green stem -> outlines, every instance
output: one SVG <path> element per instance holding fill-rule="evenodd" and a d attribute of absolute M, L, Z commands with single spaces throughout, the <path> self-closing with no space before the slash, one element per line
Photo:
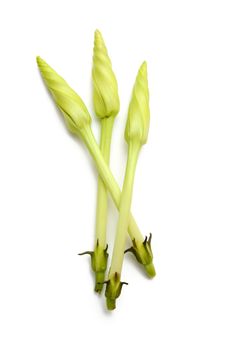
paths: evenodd
<path fill-rule="evenodd" d="M 120 203 L 119 210 L 119 218 L 117 226 L 117 230 L 116 235 L 113 252 L 109 276 L 111 279 L 115 273 L 121 274 L 125 248 L 127 234 L 127 230 L 129 222 L 131 204 L 135 172 L 137 162 L 139 153 L 141 147 L 140 143 L 136 142 L 130 142 L 128 149 L 128 157 L 124 181 Z"/>
<path fill-rule="evenodd" d="M 79 136 L 81 136 L 89 151 L 96 165 L 98 172 L 102 179 L 106 187 L 110 193 L 113 200 L 117 208 L 119 209 L 121 196 L 121 192 L 119 187 L 109 167 L 106 163 L 92 132 L 90 125 L 86 125 L 79 130 Z M 151 278 L 155 276 L 155 271 L 153 263 L 153 256 L 151 248 L 151 234 L 149 240 L 147 240 L 147 237 L 144 239 L 136 222 L 131 213 L 130 213 L 128 225 L 128 232 L 133 244 L 133 246 L 127 250 L 132 252 L 135 256 L 138 262 L 143 265 L 147 274 Z"/>
<path fill-rule="evenodd" d="M 100 246 L 105 250 L 106 244 L 106 236 L 107 214 L 107 190 L 105 185 L 102 180 L 101 176 L 99 174 L 98 179 L 97 204 L 96 213 L 96 226 L 95 247 L 98 240 Z M 101 131 L 100 150 L 106 163 L 109 164 L 110 154 L 110 149 L 114 117 L 110 117 L 106 118 L 101 118 Z"/>
<path fill-rule="evenodd" d="M 95 291 L 99 293 L 103 290 L 103 283 L 105 280 L 105 275 L 107 266 L 108 254 L 107 252 L 108 246 L 106 243 L 106 236 L 107 214 L 107 200 L 108 200 L 106 187 L 99 174 L 98 179 L 97 204 L 96 213 L 96 224 L 95 243 L 94 250 L 91 256 L 91 262 L 92 268 L 95 274 Z M 109 162 L 110 154 L 110 149 L 114 117 L 110 116 L 110 117 L 101 119 L 101 131 L 100 150 L 105 161 L 108 166 Z"/>
<path fill-rule="evenodd" d="M 113 200 L 117 208 L 119 209 L 121 195 L 121 191 L 116 181 L 104 159 L 102 155 L 98 145 L 94 137 L 91 127 L 88 125 L 80 130 L 80 135 L 84 141 L 89 151 L 92 156 L 97 168 L 98 172 L 110 193 Z M 129 234 L 131 239 L 137 241 L 142 242 L 144 239 L 136 222 L 132 215 L 130 214 L 128 229 Z"/>

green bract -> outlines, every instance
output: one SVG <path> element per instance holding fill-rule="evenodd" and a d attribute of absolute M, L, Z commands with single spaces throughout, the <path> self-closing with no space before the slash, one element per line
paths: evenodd
<path fill-rule="evenodd" d="M 91 263 L 92 269 L 95 273 L 95 291 L 97 292 L 101 292 L 105 278 L 105 274 L 107 266 L 108 254 L 107 252 L 108 246 L 107 244 L 105 248 L 99 244 L 99 240 L 97 240 L 96 247 L 95 245 L 94 251 L 88 251 L 78 254 L 81 255 L 85 255 L 87 254 L 91 256 Z"/>

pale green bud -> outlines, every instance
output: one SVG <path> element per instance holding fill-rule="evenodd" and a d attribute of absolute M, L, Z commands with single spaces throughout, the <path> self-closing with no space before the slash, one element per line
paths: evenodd
<path fill-rule="evenodd" d="M 93 67 L 92 71 L 93 85 L 93 96 L 94 106 L 95 112 L 98 117 L 103 118 L 112 116 L 114 117 L 118 114 L 120 107 L 118 92 L 118 87 L 115 75 L 112 69 L 112 65 L 103 39 L 101 34 L 97 29 L 95 32 L 94 44 L 93 57 Z"/>
<path fill-rule="evenodd" d="M 76 133 L 86 125 L 91 123 L 91 118 L 87 109 L 84 103 L 80 97 L 76 93 L 66 82 L 63 78 L 56 73 L 44 60 L 37 56 L 37 63 L 43 78 L 57 105 L 62 112 L 64 116 L 66 124 L 68 128 L 71 132 Z"/>
<path fill-rule="evenodd" d="M 139 69 L 133 89 L 132 96 L 129 107 L 128 113 L 128 117 L 126 125 L 125 134 L 125 138 L 128 143 L 132 140 L 136 140 L 142 145 L 146 143 L 147 141 L 149 126 L 150 117 L 149 102 L 148 80 L 147 77 L 147 65 L 145 61 Z"/>

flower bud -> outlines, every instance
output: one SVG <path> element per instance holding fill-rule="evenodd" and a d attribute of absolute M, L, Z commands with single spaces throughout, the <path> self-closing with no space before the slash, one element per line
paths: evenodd
<path fill-rule="evenodd" d="M 91 123 L 91 118 L 87 109 L 84 103 L 80 97 L 76 93 L 66 82 L 63 78 L 56 73 L 44 60 L 37 56 L 37 63 L 43 78 L 57 105 L 62 112 L 64 116 L 66 124 L 68 128 L 71 132 L 76 133 L 86 125 Z"/>
<path fill-rule="evenodd" d="M 98 117 L 103 118 L 112 116 L 114 117 L 118 114 L 120 106 L 117 83 L 115 75 L 112 69 L 112 65 L 103 39 L 101 34 L 97 29 L 95 32 L 94 44 L 93 57 L 93 67 L 92 71 L 93 85 L 93 94 L 94 106 L 95 112 Z"/>
<path fill-rule="evenodd" d="M 129 107 L 128 113 L 128 117 L 125 130 L 125 138 L 128 143 L 132 140 L 136 140 L 142 145 L 146 143 L 148 135 L 150 117 L 149 102 L 149 96 L 147 74 L 147 65 L 145 61 L 139 69 L 133 89 L 132 96 Z"/>

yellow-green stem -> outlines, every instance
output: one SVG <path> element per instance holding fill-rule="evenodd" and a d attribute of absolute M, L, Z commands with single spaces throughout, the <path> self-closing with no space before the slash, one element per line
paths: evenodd
<path fill-rule="evenodd" d="M 100 175 L 98 177 L 97 206 L 96 209 L 96 226 L 95 247 L 98 240 L 100 246 L 105 250 L 106 244 L 106 235 L 107 213 L 107 190 L 105 185 Z M 100 150 L 107 164 L 109 164 L 110 154 L 110 149 L 114 117 L 101 118 L 101 131 Z"/>
<path fill-rule="evenodd" d="M 95 139 L 92 131 L 90 126 L 86 125 L 85 127 L 80 130 L 79 134 L 84 141 L 96 165 L 98 171 L 110 194 L 117 208 L 119 208 L 121 195 L 121 191 L 116 181 L 104 159 L 102 155 L 98 145 Z M 141 242 L 143 242 L 144 239 L 136 222 L 132 215 L 130 213 L 129 221 L 128 230 L 131 240 L 135 240 Z"/>
<path fill-rule="evenodd" d="M 129 222 L 131 203 L 132 199 L 132 195 L 134 180 L 135 171 L 138 157 L 141 145 L 137 142 L 131 141 L 128 148 L 128 156 L 123 187 L 121 197 L 119 209 L 119 218 L 117 226 L 116 236 L 114 246 L 112 258 L 111 265 L 109 273 L 109 278 L 113 277 L 115 273 L 121 274 L 125 248 L 127 234 L 127 230 Z"/>

